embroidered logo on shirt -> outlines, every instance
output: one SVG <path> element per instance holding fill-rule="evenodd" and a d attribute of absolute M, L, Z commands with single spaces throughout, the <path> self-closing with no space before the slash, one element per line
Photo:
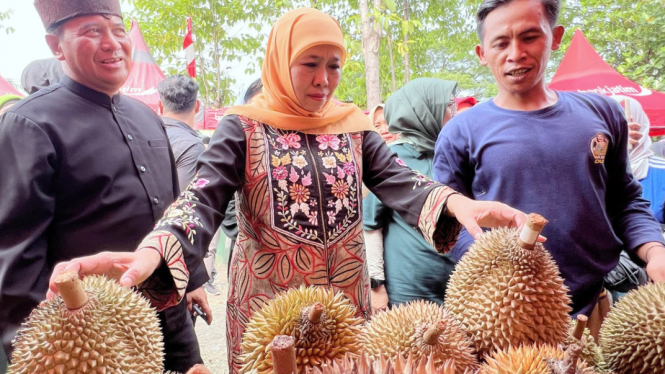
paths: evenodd
<path fill-rule="evenodd" d="M 606 155 L 608 149 L 609 141 L 606 135 L 598 131 L 591 140 L 590 145 L 591 151 L 594 158 L 596 164 L 604 164 L 605 159 Z"/>

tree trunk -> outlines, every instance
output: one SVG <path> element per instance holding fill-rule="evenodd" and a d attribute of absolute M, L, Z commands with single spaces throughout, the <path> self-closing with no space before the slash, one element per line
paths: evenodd
<path fill-rule="evenodd" d="M 200 61 L 201 77 L 201 81 L 203 85 L 204 91 L 204 102 L 207 107 L 210 106 L 210 95 L 206 78 L 205 67 L 205 59 L 202 55 L 198 55 L 197 61 Z"/>
<path fill-rule="evenodd" d="M 389 35 L 386 35 L 387 40 L 388 44 L 388 48 L 390 61 L 390 66 L 392 82 L 392 91 L 394 92 L 397 90 L 396 85 L 395 69 L 393 52 L 392 41 Z"/>
<path fill-rule="evenodd" d="M 359 0 L 362 26 L 362 43 L 366 74 L 366 84 L 367 108 L 372 108 L 381 103 L 379 71 L 379 52 L 381 33 L 379 22 L 375 19 L 373 9 L 380 9 L 380 0 L 374 0 L 372 12 L 368 6 L 368 0 Z"/>
<path fill-rule="evenodd" d="M 404 57 L 404 74 L 405 84 L 410 81 L 409 51 L 408 42 L 408 32 L 403 32 L 405 52 Z M 409 16 L 410 4 L 409 0 L 404 0 L 404 21 L 409 21 Z"/>
<path fill-rule="evenodd" d="M 215 1 L 214 0 L 210 2 L 210 8 L 212 13 L 213 25 L 213 67 L 216 67 L 216 78 L 215 76 L 216 85 L 213 102 L 210 104 L 216 109 L 220 109 L 223 105 L 220 95 L 221 89 L 221 83 L 222 77 L 220 60 L 219 45 L 218 24 L 216 17 Z"/>

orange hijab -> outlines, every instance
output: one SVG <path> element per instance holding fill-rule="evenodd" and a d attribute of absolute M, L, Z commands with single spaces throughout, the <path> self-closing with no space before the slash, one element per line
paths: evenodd
<path fill-rule="evenodd" d="M 323 12 L 310 8 L 302 8 L 287 12 L 274 25 L 269 36 L 261 78 L 263 85 L 262 93 L 255 96 L 250 104 L 229 108 L 225 114 L 234 114 L 246 117 L 280 129 L 298 131 L 313 134 L 336 134 L 376 129 L 356 105 L 340 103 L 333 99 L 329 100 L 319 112 L 311 112 L 301 107 L 292 86 L 290 68 L 294 60 L 308 48 L 320 45 L 334 45 L 342 51 L 341 65 L 345 63 L 346 53 L 342 31 L 337 21 Z"/>

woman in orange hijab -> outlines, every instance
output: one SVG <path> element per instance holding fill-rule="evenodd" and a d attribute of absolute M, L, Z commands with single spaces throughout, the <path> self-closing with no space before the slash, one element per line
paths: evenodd
<path fill-rule="evenodd" d="M 250 104 L 229 109 L 211 140 L 209 149 L 200 156 L 195 178 L 167 211 L 135 253 L 99 255 L 57 265 L 54 275 L 65 268 L 87 273 L 114 273 L 124 286 L 141 283 L 140 288 L 156 307 L 163 308 L 181 301 L 188 283 L 197 288 L 207 280 L 189 278 L 189 274 L 199 274 L 186 268 L 183 256 L 203 257 L 209 242 L 221 222 L 226 205 L 235 192 L 239 231 L 230 271 L 227 311 L 227 331 L 230 373 L 241 371 L 240 345 L 245 327 L 253 312 L 281 291 L 302 285 L 324 286 L 343 293 L 357 307 L 358 315 L 370 317 L 369 282 L 365 256 L 361 206 L 361 185 L 362 181 L 386 205 L 400 213 L 406 222 L 417 228 L 436 250 L 446 251 L 457 235 L 461 222 L 474 234 L 480 234 L 479 226 L 521 225 L 525 214 L 499 203 L 472 201 L 406 167 L 390 150 L 367 118 L 356 106 L 331 100 L 340 80 L 346 56 L 341 28 L 333 18 L 315 9 L 297 9 L 284 14 L 274 26 L 270 34 L 262 72 L 263 90 Z"/>

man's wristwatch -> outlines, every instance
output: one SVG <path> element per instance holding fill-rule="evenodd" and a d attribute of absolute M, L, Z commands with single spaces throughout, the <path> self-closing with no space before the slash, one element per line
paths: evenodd
<path fill-rule="evenodd" d="M 370 278 L 370 284 L 372 289 L 374 289 L 380 286 L 385 284 L 385 280 L 381 280 L 373 278 Z"/>

